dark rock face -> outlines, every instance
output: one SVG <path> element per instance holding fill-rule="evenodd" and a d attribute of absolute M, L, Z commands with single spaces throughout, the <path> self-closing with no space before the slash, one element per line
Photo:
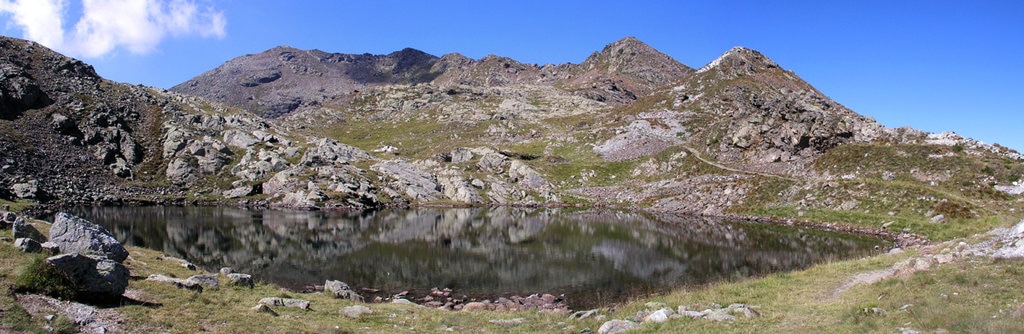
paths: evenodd
<path fill-rule="evenodd" d="M 0 63 L 0 119 L 12 119 L 20 115 L 25 110 L 44 107 L 48 104 L 52 102 L 40 88 L 33 78 L 18 67 L 7 64 Z"/>
<path fill-rule="evenodd" d="M 119 263 L 124 261 L 128 256 L 128 252 L 121 243 L 117 241 L 111 233 L 102 227 L 80 218 L 62 212 L 57 214 L 50 231 L 50 241 L 57 244 L 62 253 L 81 253 L 109 258 Z"/>

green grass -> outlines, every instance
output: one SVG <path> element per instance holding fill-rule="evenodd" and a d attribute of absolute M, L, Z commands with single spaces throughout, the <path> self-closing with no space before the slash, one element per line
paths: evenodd
<path fill-rule="evenodd" d="M 1010 223 L 1009 219 L 996 216 L 984 216 L 977 218 L 950 219 L 939 223 L 933 223 L 924 217 L 900 215 L 890 216 L 885 213 L 866 213 L 854 211 L 831 210 L 810 208 L 801 210 L 790 206 L 780 206 L 754 210 L 746 212 L 754 215 L 783 218 L 795 218 L 813 222 L 829 222 L 861 227 L 874 228 L 880 228 L 885 224 L 890 231 L 906 231 L 921 235 L 933 241 L 942 241 L 973 236 Z"/>
<path fill-rule="evenodd" d="M 30 268 L 37 266 L 42 257 L 38 255 L 23 253 L 13 247 L 12 242 L 0 242 L 0 290 L 7 292 L 0 294 L 0 331 L 6 328 L 17 332 L 36 333 L 47 333 L 43 328 L 45 320 L 41 318 L 33 318 L 22 306 L 18 304 L 12 292 L 16 290 L 16 283 Z M 0 230 L 0 238 L 12 238 L 11 229 Z M 44 233 L 48 231 L 45 225 L 37 221 L 29 221 Z"/>
<path fill-rule="evenodd" d="M 9 210 L 13 212 L 20 212 L 37 204 L 32 201 L 23 200 L 9 201 L 11 200 L 0 199 L 0 209 L 4 206 L 9 206 Z"/>
<path fill-rule="evenodd" d="M 28 264 L 21 269 L 18 275 L 14 279 L 14 290 L 21 293 L 38 293 L 47 295 L 61 299 L 76 299 L 78 288 L 71 279 L 55 268 L 50 266 L 45 263 L 45 256 L 36 254 Z"/>

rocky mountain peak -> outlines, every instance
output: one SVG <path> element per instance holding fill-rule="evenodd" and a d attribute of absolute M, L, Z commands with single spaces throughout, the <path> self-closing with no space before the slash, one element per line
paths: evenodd
<path fill-rule="evenodd" d="M 693 70 L 634 37 L 627 37 L 607 45 L 599 52 L 594 53 L 579 66 L 586 69 L 597 67 L 604 67 L 609 74 L 640 75 L 637 79 L 653 83 L 660 83 L 683 77 Z M 645 76 L 640 74 L 658 74 L 653 76 Z"/>
<path fill-rule="evenodd" d="M 576 85 L 607 86 L 605 91 L 618 92 L 624 92 L 628 94 L 615 94 L 610 102 L 627 103 L 638 95 L 644 95 L 659 87 L 674 83 L 686 77 L 692 73 L 692 69 L 650 46 L 634 37 L 627 37 L 607 45 L 599 52 L 594 53 L 578 66 L 573 76 L 569 81 L 569 85 Z"/>
<path fill-rule="evenodd" d="M 740 46 L 736 46 L 727 51 L 717 58 L 697 71 L 697 73 L 702 73 L 714 69 L 718 69 L 724 73 L 745 74 L 753 74 L 760 70 L 780 68 L 778 64 L 762 54 L 758 51 Z"/>
<path fill-rule="evenodd" d="M 265 117 L 276 117 L 288 114 L 303 107 L 315 107 L 346 96 L 368 86 L 388 84 L 411 84 L 429 82 L 440 74 L 433 69 L 439 58 L 416 49 L 408 48 L 385 55 L 330 53 L 318 50 L 302 50 L 287 46 L 278 46 L 259 53 L 235 58 L 218 67 L 177 86 L 172 87 L 172 91 L 198 96 L 248 110 Z"/>

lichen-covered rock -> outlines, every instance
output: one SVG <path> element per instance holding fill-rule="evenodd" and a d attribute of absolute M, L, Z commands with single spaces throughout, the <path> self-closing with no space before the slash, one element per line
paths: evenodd
<path fill-rule="evenodd" d="M 33 108 L 39 108 L 51 102 L 47 95 L 36 82 L 30 74 L 20 68 L 13 66 L 0 66 L 0 118 L 5 119 L 10 119 L 15 117 L 24 111 Z"/>
<path fill-rule="evenodd" d="M 119 263 L 123 262 L 129 254 L 122 244 L 116 240 L 112 234 L 101 226 L 92 223 L 84 219 L 73 216 L 60 211 L 56 216 L 50 231 L 50 242 L 56 243 L 62 253 L 79 253 L 100 256 L 108 258 Z"/>
<path fill-rule="evenodd" d="M 459 147 L 454 149 L 449 153 L 450 157 L 450 162 L 455 163 L 459 163 L 471 161 L 474 157 L 472 152 L 468 149 L 463 147 Z"/>
<path fill-rule="evenodd" d="M 248 186 L 242 186 L 234 188 L 230 190 L 225 191 L 221 194 L 226 198 L 231 199 L 243 197 L 259 193 L 259 187 L 250 185 Z"/>

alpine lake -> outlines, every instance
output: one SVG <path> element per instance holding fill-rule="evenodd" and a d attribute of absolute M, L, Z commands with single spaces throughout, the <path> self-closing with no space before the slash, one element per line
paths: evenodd
<path fill-rule="evenodd" d="M 757 224 L 712 218 L 597 209 L 494 207 L 456 208 L 414 208 L 356 212 L 322 211 L 250 210 L 231 207 L 148 207 L 78 207 L 67 211 L 106 227 L 124 244 L 152 249 L 186 260 L 212 273 L 225 266 L 252 275 L 256 281 L 276 284 L 297 291 L 307 291 L 327 280 L 343 280 L 365 297 L 388 296 L 408 290 L 411 296 L 427 294 L 433 288 L 451 288 L 455 294 L 481 299 L 547 293 L 563 297 L 574 310 L 597 307 L 678 288 L 797 270 L 819 263 L 867 256 L 887 249 L 887 240 L 804 228 Z"/>

